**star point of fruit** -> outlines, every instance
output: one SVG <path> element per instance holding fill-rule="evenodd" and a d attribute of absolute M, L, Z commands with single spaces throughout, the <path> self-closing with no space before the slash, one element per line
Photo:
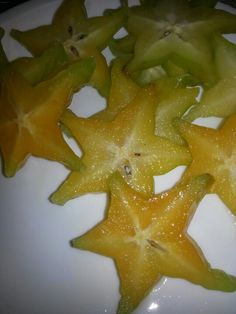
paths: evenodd
<path fill-rule="evenodd" d="M 107 120 L 111 120 L 134 99 L 138 92 L 140 88 L 129 76 L 125 71 L 124 68 L 126 61 L 120 58 L 116 58 L 118 59 L 113 60 L 111 67 L 111 86 L 107 104 L 107 108 L 95 114 L 93 117 Z"/>

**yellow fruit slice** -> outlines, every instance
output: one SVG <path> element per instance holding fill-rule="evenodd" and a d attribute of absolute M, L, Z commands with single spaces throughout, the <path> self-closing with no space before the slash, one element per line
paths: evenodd
<path fill-rule="evenodd" d="M 90 58 L 75 63 L 50 80 L 42 82 L 34 87 L 22 76 L 16 72 L 7 72 L 1 82 L 0 105 L 0 147 L 4 161 L 4 174 L 7 176 L 13 176 L 16 172 L 24 163 L 28 156 L 32 155 L 60 162 L 66 166 L 73 169 L 79 169 L 81 166 L 81 161 L 68 146 L 64 140 L 59 125 L 59 121 L 62 114 L 66 108 L 70 103 L 73 93 L 86 83 L 90 78 L 95 66 L 94 60 Z"/>
<path fill-rule="evenodd" d="M 155 91 L 153 86 L 142 90 L 128 106 L 116 116 L 115 120 L 109 121 L 93 118 L 85 119 L 76 117 L 73 113 L 67 111 L 62 118 L 62 122 L 71 132 L 77 141 L 81 146 L 84 155 L 82 159 L 86 167 L 80 171 L 73 171 L 64 182 L 52 196 L 51 200 L 56 203 L 62 204 L 71 199 L 85 193 L 108 191 L 108 187 L 107 180 L 112 173 L 118 170 L 129 185 L 138 191 L 145 194 L 152 195 L 154 191 L 153 187 L 154 183 L 153 176 L 167 172 L 179 165 L 186 165 L 190 163 L 191 158 L 187 148 L 177 145 L 166 139 L 155 136 L 154 132 L 155 126 L 155 112 L 156 102 Z"/>
<path fill-rule="evenodd" d="M 182 278 L 209 289 L 228 291 L 236 291 L 236 278 L 216 269 L 212 269 L 204 257 L 200 249 L 186 231 L 190 220 L 198 203 L 207 191 L 211 181 L 210 175 L 205 175 L 194 178 L 185 185 L 180 184 L 169 191 L 149 199 L 145 198 L 130 188 L 120 176 L 115 173 L 110 182 L 111 197 L 107 218 L 88 232 L 72 241 L 72 247 L 90 251 L 113 258 L 117 267 L 120 280 L 120 291 L 121 297 L 117 314 L 127 314 L 132 312 L 150 291 L 162 276 Z"/>

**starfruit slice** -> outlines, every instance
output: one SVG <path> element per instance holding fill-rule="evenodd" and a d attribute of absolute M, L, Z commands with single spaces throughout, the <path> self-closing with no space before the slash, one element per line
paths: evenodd
<path fill-rule="evenodd" d="M 128 32 L 136 38 L 134 52 L 134 56 L 128 64 L 128 70 L 132 75 L 136 72 L 144 69 L 163 64 L 168 60 L 170 60 L 182 67 L 201 80 L 207 86 L 215 83 L 215 69 L 213 61 L 212 50 L 211 44 L 209 39 L 214 33 L 219 32 L 224 33 L 235 32 L 236 28 L 236 19 L 234 15 L 227 12 L 212 8 L 202 7 L 191 7 L 187 0 L 177 1 L 173 0 L 169 1 L 161 0 L 152 5 L 146 4 L 131 8 L 128 21 L 127 28 Z"/>
<path fill-rule="evenodd" d="M 209 173 L 213 176 L 215 181 L 211 189 L 212 193 L 216 193 L 229 208 L 235 216 L 236 212 L 236 180 L 235 182 L 236 167 L 236 115 L 231 115 L 220 129 L 213 129 L 200 126 L 194 125 L 182 120 L 178 121 L 179 129 L 183 137 L 187 142 L 193 159 L 192 162 L 183 176 L 186 180 L 191 177 L 205 173 Z"/>
<path fill-rule="evenodd" d="M 148 195 L 152 195 L 154 191 L 154 183 L 153 176 L 167 172 L 181 164 L 186 165 L 190 163 L 191 159 L 187 148 L 177 145 L 166 139 L 158 137 L 154 135 L 155 123 L 154 117 L 156 105 L 155 92 L 151 86 L 138 93 L 134 100 L 119 113 L 112 121 L 90 118 L 86 119 L 76 117 L 72 112 L 66 111 L 61 120 L 61 121 L 71 132 L 81 147 L 84 154 L 82 159 L 85 166 L 81 171 L 73 171 L 52 196 L 51 199 L 54 203 L 62 204 L 71 199 L 83 194 L 91 192 L 108 192 L 108 178 L 114 172 L 119 171 L 122 176 L 131 187 L 140 192 Z"/>
<path fill-rule="evenodd" d="M 96 68 L 90 82 L 93 87 L 97 88 L 100 94 L 105 97 L 108 97 L 110 85 L 110 77 L 108 67 L 105 58 L 100 52 L 107 46 L 113 35 L 117 32 L 124 22 L 125 16 L 125 10 L 120 10 L 116 11 L 112 14 L 105 16 L 101 16 L 88 18 L 83 0 L 64 0 L 61 5 L 57 10 L 50 25 L 43 25 L 31 30 L 24 31 L 14 30 L 11 31 L 11 35 L 22 44 L 34 55 L 39 55 L 54 42 L 59 42 L 63 45 L 67 55 L 70 60 L 74 60 L 81 58 L 93 57 L 96 61 Z"/>
<path fill-rule="evenodd" d="M 213 116 L 225 118 L 232 114 L 236 112 L 236 95 L 235 91 L 236 87 L 236 45 L 230 42 L 222 36 L 218 35 L 213 39 L 214 44 L 215 54 L 215 62 L 219 80 L 218 83 L 208 90 L 205 91 L 200 102 L 195 104 L 188 113 L 185 117 L 186 120 L 191 121 L 200 117 L 208 117 Z"/>
<path fill-rule="evenodd" d="M 86 9 L 84 5 L 84 0 L 64 0 L 55 13 L 51 24 L 37 27 L 37 28 L 25 31 L 21 31 L 13 29 L 10 34 L 21 43 L 34 55 L 40 55 L 52 42 L 57 41 L 62 42 L 69 55 L 73 58 L 77 55 L 80 55 L 80 50 L 84 50 L 93 48 L 99 51 L 103 50 L 108 44 L 113 35 L 118 31 L 123 24 L 125 18 L 125 11 L 121 9 L 105 16 L 101 16 L 88 18 L 86 13 Z"/>
<path fill-rule="evenodd" d="M 113 258 L 116 265 L 120 281 L 120 291 L 121 297 L 117 314 L 130 314 L 147 295 L 163 276 L 182 278 L 205 288 L 232 292 L 236 290 L 236 278 L 220 270 L 211 268 L 209 264 L 198 246 L 187 232 L 188 225 L 199 202 L 206 193 L 211 181 L 210 175 L 204 175 L 191 179 L 186 185 L 180 184 L 167 192 L 148 199 L 131 189 L 120 176 L 115 174 L 110 181 L 111 196 L 108 213 L 104 221 L 83 235 L 71 241 L 73 247 L 90 251 Z"/>
<path fill-rule="evenodd" d="M 0 147 L 4 162 L 4 174 L 9 177 L 14 175 L 18 169 L 22 166 L 29 155 L 32 155 L 60 162 L 66 166 L 73 169 L 79 169 L 81 166 L 81 161 L 69 147 L 64 140 L 59 125 L 59 120 L 63 112 L 70 103 L 72 95 L 76 91 L 88 81 L 95 67 L 94 59 L 85 59 L 75 63 L 51 79 L 43 82 L 33 87 L 19 73 L 9 71 L 2 80 L 0 98 Z"/>

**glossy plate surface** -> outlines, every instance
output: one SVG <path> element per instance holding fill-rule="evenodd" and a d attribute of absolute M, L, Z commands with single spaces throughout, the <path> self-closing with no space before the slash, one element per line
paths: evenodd
<path fill-rule="evenodd" d="M 14 178 L 7 179 L 0 175 L 0 289 L 1 293 L 0 306 L 0 313 L 9 314 L 115 314 L 119 296 L 119 282 L 113 263 L 110 259 L 87 252 L 83 252 L 70 247 L 69 241 L 89 229 L 103 218 L 106 198 L 105 194 L 84 196 L 69 202 L 62 207 L 51 204 L 48 200 L 49 196 L 66 177 L 67 171 L 59 164 L 31 157 Z M 236 293 L 224 293 L 207 290 L 178 279 L 163 278 L 134 313 L 139 314 L 153 313 L 158 314 L 236 314 Z M 236 220 L 215 195 L 208 195 L 202 201 L 192 221 L 188 231 L 201 247 L 212 267 L 219 268 L 236 276 Z M 10 59 L 29 54 L 25 49 L 7 35 L 11 28 L 24 30 L 50 22 L 52 16 L 61 1 L 47 0 L 39 1 L 33 0 L 0 15 L 0 24 L 6 31 L 3 43 L 7 54 Z M 93 89 L 85 88 L 73 98 L 72 107 L 78 115 L 85 117 L 104 107 L 104 101 Z M 86 5 L 89 16 L 101 14 L 105 8 L 116 8 L 119 4 L 119 0 L 87 0 Z M 173 185 L 181 175 L 183 168 L 179 167 L 166 175 L 159 177 L 159 192 Z M 213 118 L 199 122 L 214 126 L 217 122 Z M 110 60 L 112 55 L 106 50 L 105 55 Z M 139 2 L 132 0 L 131 5 Z"/>

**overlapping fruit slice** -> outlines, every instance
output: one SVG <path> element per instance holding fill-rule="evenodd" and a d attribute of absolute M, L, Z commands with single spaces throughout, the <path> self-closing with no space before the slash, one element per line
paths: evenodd
<path fill-rule="evenodd" d="M 184 175 L 186 180 L 190 177 L 205 173 L 209 173 L 214 177 L 215 181 L 212 187 L 211 191 L 218 194 L 219 196 L 231 210 L 234 215 L 236 214 L 236 182 L 235 178 L 236 172 L 236 115 L 233 115 L 228 118 L 222 127 L 218 130 L 199 126 L 191 124 L 182 120 L 178 122 L 181 134 L 188 143 L 193 160 Z"/>
<path fill-rule="evenodd" d="M 144 69 L 163 64 L 168 60 L 170 60 L 184 68 L 197 77 L 207 86 L 215 82 L 215 70 L 213 62 L 212 49 L 209 39 L 213 33 L 219 32 L 224 33 L 235 32 L 236 28 L 236 20 L 234 15 L 223 11 L 212 8 L 201 7 L 191 7 L 188 1 L 184 0 L 178 1 L 173 0 L 169 1 L 161 0 L 153 3 L 146 2 L 142 5 L 131 8 L 129 16 L 127 28 L 128 32 L 136 38 L 134 50 L 134 55 L 128 65 L 128 70 L 132 75 Z"/>
<path fill-rule="evenodd" d="M 11 35 L 22 44 L 34 55 L 39 55 L 55 41 L 62 43 L 67 54 L 71 60 L 81 58 L 94 57 L 96 61 L 96 68 L 90 82 L 102 95 L 107 97 L 110 85 L 110 77 L 105 58 L 100 52 L 106 47 L 109 41 L 122 25 L 124 21 L 125 17 L 124 11 L 120 10 L 106 16 L 101 16 L 88 18 L 86 12 L 83 0 L 64 0 L 57 10 L 50 25 L 40 26 L 34 29 L 25 31 L 12 30 Z"/>
<path fill-rule="evenodd" d="M 236 86 L 236 45 L 230 42 L 223 37 L 218 35 L 214 39 L 215 63 L 219 80 L 218 83 L 208 90 L 205 91 L 202 98 L 200 102 L 193 106 L 189 112 L 185 117 L 186 120 L 191 121 L 200 117 L 208 117 L 212 116 L 221 117 L 225 118 L 232 114 L 236 112 L 236 92 L 235 94 Z"/>
<path fill-rule="evenodd" d="M 152 195 L 154 191 L 153 184 L 153 176 L 164 173 L 182 164 L 186 165 L 190 163 L 191 159 L 190 155 L 186 147 L 180 146 L 166 139 L 154 135 L 156 99 L 155 92 L 151 86 L 138 93 L 134 100 L 111 121 L 90 118 L 86 119 L 76 117 L 72 112 L 66 112 L 61 119 L 63 123 L 72 133 L 84 152 L 83 161 L 86 167 L 78 171 L 73 171 L 65 181 L 52 196 L 51 200 L 56 203 L 61 204 L 72 198 L 85 193 L 94 192 L 108 191 L 108 185 L 107 180 L 112 173 L 119 171 L 128 184 L 133 188 L 138 191 L 145 194 Z"/>
<path fill-rule="evenodd" d="M 41 157 L 60 162 L 72 169 L 79 169 L 81 165 L 80 159 L 75 154 L 69 147 L 64 140 L 59 127 L 59 119 L 66 108 L 70 103 L 72 95 L 76 91 L 88 81 L 95 67 L 94 59 L 89 58 L 75 63 L 51 79 L 32 87 L 28 81 L 22 76 L 16 72 L 9 71 L 3 78 L 1 83 L 0 104 L 0 146 L 4 161 L 4 174 L 7 176 L 13 176 L 17 170 L 21 167 L 26 159 L 30 154 Z"/>
<path fill-rule="evenodd" d="M 179 185 L 167 192 L 150 199 L 145 198 L 130 188 L 119 175 L 115 174 L 110 181 L 111 198 L 107 218 L 88 232 L 72 241 L 72 245 L 76 248 L 87 250 L 113 258 L 116 264 L 119 275 L 121 297 L 117 314 L 127 314 L 132 312 L 161 278 L 163 276 L 182 278 L 209 289 L 228 291 L 236 291 L 236 278 L 219 270 L 211 268 L 200 249 L 194 241 L 187 233 L 188 224 L 198 203 L 207 191 L 211 180 L 209 175 L 200 176 L 190 180 L 186 185 Z"/>

